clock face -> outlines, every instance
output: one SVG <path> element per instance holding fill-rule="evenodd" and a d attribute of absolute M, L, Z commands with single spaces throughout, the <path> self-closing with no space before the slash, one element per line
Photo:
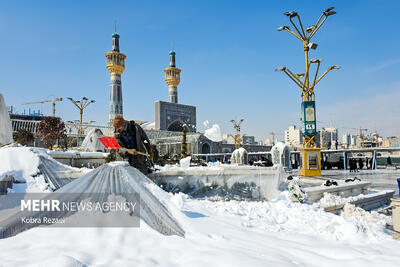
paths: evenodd
<path fill-rule="evenodd" d="M 310 122 L 315 121 L 315 117 L 314 108 L 312 106 L 308 106 L 307 108 L 306 106 L 305 113 L 305 118 L 306 116 L 305 121 L 306 121 Z"/>

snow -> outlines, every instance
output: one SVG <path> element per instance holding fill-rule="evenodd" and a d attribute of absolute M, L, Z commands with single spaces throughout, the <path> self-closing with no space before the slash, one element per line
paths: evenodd
<path fill-rule="evenodd" d="M 231 164 L 237 164 L 241 165 L 249 163 L 248 162 L 248 154 L 246 150 L 242 147 L 235 149 L 232 153 L 231 160 Z"/>
<path fill-rule="evenodd" d="M 213 201 L 191 199 L 187 195 L 181 193 L 173 195 L 165 193 L 161 201 L 166 200 L 170 208 L 181 214 L 176 217 L 185 229 L 185 238 L 174 236 L 164 236 L 155 231 L 144 223 L 138 228 L 63 228 L 43 227 L 30 230 L 11 238 L 0 240 L 1 264 L 8 266 L 81 266 L 85 264 L 89 266 L 223 266 L 389 266 L 398 266 L 400 242 L 393 239 L 385 232 L 382 221 L 374 222 L 363 216 L 339 216 L 325 212 L 316 205 L 308 205 L 289 202 L 286 192 L 273 202 Z"/>
<path fill-rule="evenodd" d="M 33 186 L 33 184 L 37 182 L 31 177 L 38 174 L 38 168 L 40 163 L 39 158 L 30 148 L 26 147 L 5 147 L 0 149 L 0 174 L 3 173 L 13 171 L 15 174 L 15 180 L 21 182 L 27 182 L 28 184 L 32 183 L 32 188 L 37 186 Z M 39 184 L 36 185 L 39 186 Z"/>
<path fill-rule="evenodd" d="M 92 128 L 88 133 L 82 143 L 81 148 L 86 151 L 92 152 L 101 151 L 105 151 L 105 148 L 103 144 L 99 141 L 98 137 L 100 137 L 104 136 L 101 130 L 96 128 Z"/>
<path fill-rule="evenodd" d="M 284 151 L 285 147 L 286 147 L 288 146 L 284 143 L 282 142 L 278 142 L 273 146 L 275 147 L 281 151 L 282 152 Z"/>
<path fill-rule="evenodd" d="M 220 162 L 216 161 L 218 162 L 207 162 L 207 166 L 194 166 L 190 167 L 190 170 L 196 170 L 202 172 L 209 170 L 219 170 L 222 168 L 220 167 L 227 168 L 228 168 L 233 166 L 229 164 L 224 164 Z M 163 166 L 157 165 L 154 167 L 161 172 L 168 171 L 183 171 L 187 170 L 184 168 L 179 164 L 167 164 Z"/>
<path fill-rule="evenodd" d="M 70 182 L 57 190 L 57 199 L 61 202 L 65 201 L 72 202 L 77 202 L 82 198 L 87 198 L 86 194 L 90 194 L 91 202 L 101 202 L 110 197 L 115 198 L 115 195 L 122 196 L 122 198 L 129 202 L 136 202 L 139 196 L 140 204 L 138 208 L 140 209 L 140 217 L 143 222 L 162 234 L 184 236 L 184 231 L 171 213 L 171 212 L 179 217 L 180 213 L 176 211 L 174 213 L 175 206 L 171 204 L 168 194 L 156 185 L 148 178 L 138 170 L 127 165 L 122 162 L 117 163 L 104 164 L 91 172 L 81 177 Z M 53 213 L 47 210 L 41 211 L 19 210 L 17 207 L 11 218 L 7 210 L 0 211 L 0 238 L 7 238 L 19 234 L 38 225 L 22 223 L 21 218 L 37 218 L 52 217 L 61 221 L 66 215 L 69 225 L 80 225 L 88 223 L 91 225 L 124 226 L 132 226 L 132 222 L 136 226 L 139 218 L 135 214 L 130 211 L 123 212 L 116 218 L 112 213 L 107 216 L 97 216 L 102 214 L 91 214 L 77 212 L 75 213 L 62 210 L 56 213 Z M 114 221 L 112 225 L 109 224 Z"/>
<path fill-rule="evenodd" d="M 341 216 L 325 212 L 319 203 L 309 204 L 294 203 L 290 201 L 287 192 L 282 192 L 274 201 L 215 201 L 194 199 L 182 193 L 177 194 L 165 193 L 156 184 L 149 183 L 145 186 L 171 213 L 185 231 L 185 237 L 163 235 L 156 231 L 145 223 L 141 223 L 139 228 L 67 228 L 43 227 L 35 228 L 12 237 L 0 240 L 0 266 L 145 266 L 276 266 L 386 266 L 397 266 L 400 261 L 400 242 L 393 239 L 385 229 L 385 224 L 391 221 L 389 217 L 373 212 L 367 212 L 346 203 Z M 38 163 L 31 148 L 21 147 L 0 148 L 0 174 L 12 171 L 16 172 L 18 179 L 29 181 L 37 170 Z M 124 163 L 115 162 L 108 166 L 123 166 Z"/>
<path fill-rule="evenodd" d="M 51 156 L 63 157 L 69 157 L 76 156 L 82 158 L 101 158 L 106 157 L 110 154 L 109 153 L 103 152 L 85 152 L 73 150 L 63 151 L 47 150 L 46 153 Z"/>
<path fill-rule="evenodd" d="M 180 167 L 183 169 L 188 169 L 190 167 L 191 157 L 189 156 L 187 157 L 186 157 L 180 160 Z"/>
<path fill-rule="evenodd" d="M 107 163 L 107 164 L 112 167 L 121 166 L 129 166 L 129 163 L 124 161 L 114 161 Z"/>
<path fill-rule="evenodd" d="M 39 155 L 53 162 L 64 169 L 68 169 L 74 171 L 78 171 L 87 172 L 92 170 L 86 169 L 78 169 L 56 162 L 52 157 L 47 154 L 46 149 L 38 148 L 26 147 L 19 145 L 8 145 L 0 148 L 0 176 L 8 172 L 13 172 L 15 180 L 22 184 L 14 184 L 14 188 L 10 191 L 15 192 L 47 192 L 51 191 L 48 184 L 45 180 L 44 175 L 40 172 L 39 167 L 41 163 Z"/>
<path fill-rule="evenodd" d="M 207 129 L 206 129 L 204 134 L 207 138 L 211 140 L 211 141 L 218 142 L 222 141 L 222 136 L 220 126 L 218 124 L 214 124 L 211 128 Z"/>
<path fill-rule="evenodd" d="M 8 111 L 2 94 L 0 94 L 0 146 L 2 145 L 9 144 L 13 142 L 12 131 L 11 121 L 10 120 Z"/>

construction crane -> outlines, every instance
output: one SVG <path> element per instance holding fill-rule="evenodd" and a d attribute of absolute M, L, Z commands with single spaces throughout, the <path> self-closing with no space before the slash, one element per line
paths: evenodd
<path fill-rule="evenodd" d="M 55 113 L 56 107 L 55 109 L 56 103 L 57 101 L 61 101 L 63 100 L 62 97 L 57 97 L 57 98 L 53 96 L 53 98 L 51 99 L 40 101 L 34 102 L 30 102 L 24 103 L 21 105 L 37 104 L 41 104 L 49 102 L 53 103 L 52 104 L 52 116 L 55 117 Z"/>

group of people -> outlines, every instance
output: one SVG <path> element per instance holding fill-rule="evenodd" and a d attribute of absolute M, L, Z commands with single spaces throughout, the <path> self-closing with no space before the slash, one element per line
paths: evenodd
<path fill-rule="evenodd" d="M 358 172 L 359 170 L 364 168 L 364 162 L 363 158 L 355 159 L 357 158 L 350 158 L 349 161 L 349 166 L 350 172 Z M 372 169 L 372 158 L 366 158 L 365 161 L 365 167 L 368 169 Z"/>
<path fill-rule="evenodd" d="M 353 158 L 349 159 L 349 166 L 350 172 L 356 172 L 360 171 L 357 169 L 361 169 L 365 166 L 364 165 L 362 158 L 359 158 L 358 160 L 356 158 Z M 358 167 L 357 165 L 357 161 L 358 161 Z"/>

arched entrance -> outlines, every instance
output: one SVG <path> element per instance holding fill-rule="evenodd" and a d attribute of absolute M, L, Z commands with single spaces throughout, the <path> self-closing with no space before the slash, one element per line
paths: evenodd
<path fill-rule="evenodd" d="M 182 132 L 184 127 L 188 130 L 186 126 L 184 126 L 183 122 L 179 121 L 174 121 L 172 124 L 171 123 L 167 129 L 169 131 L 177 131 Z"/>
<path fill-rule="evenodd" d="M 210 145 L 208 143 L 204 143 L 202 146 L 201 150 L 202 152 L 200 153 L 205 154 L 209 154 L 210 152 Z"/>

